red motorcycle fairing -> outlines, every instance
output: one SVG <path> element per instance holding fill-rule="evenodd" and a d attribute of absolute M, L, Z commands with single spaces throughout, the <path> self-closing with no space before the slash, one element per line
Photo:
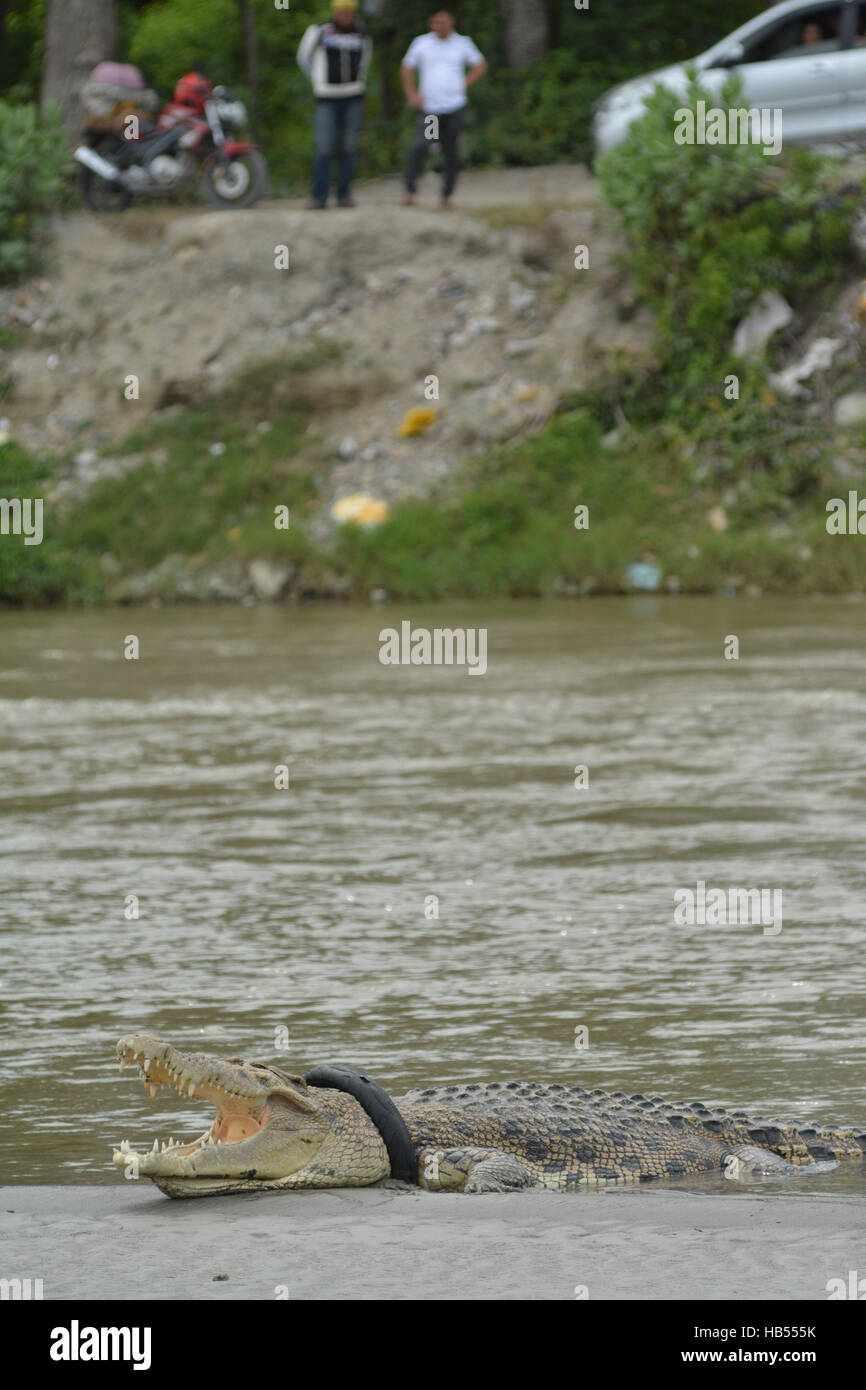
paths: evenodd
<path fill-rule="evenodd" d="M 256 145 L 250 142 L 226 141 L 221 147 L 221 152 L 226 155 L 235 155 L 252 152 L 257 149 Z"/>
<path fill-rule="evenodd" d="M 179 124 L 183 124 L 203 135 L 209 131 L 208 123 L 196 115 L 187 108 L 169 104 L 162 108 L 157 121 L 157 128 L 163 130 L 169 129 Z"/>

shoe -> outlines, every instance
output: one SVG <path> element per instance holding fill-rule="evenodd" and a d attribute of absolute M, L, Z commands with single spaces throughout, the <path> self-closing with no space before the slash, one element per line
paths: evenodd
<path fill-rule="evenodd" d="M 354 208 L 356 205 L 354 198 L 350 195 L 345 196 L 340 198 L 339 197 L 337 205 L 340 208 Z"/>
<path fill-rule="evenodd" d="M 443 211 L 453 211 L 454 207 L 453 200 L 449 197 L 443 197 L 440 206 Z"/>
<path fill-rule="evenodd" d="M 402 206 L 414 206 L 416 199 L 415 194 L 407 192 L 403 195 L 402 202 Z"/>
<path fill-rule="evenodd" d="M 310 195 L 305 205 L 308 210 L 322 210 L 326 209 L 327 205 L 326 203 L 321 201 Z"/>

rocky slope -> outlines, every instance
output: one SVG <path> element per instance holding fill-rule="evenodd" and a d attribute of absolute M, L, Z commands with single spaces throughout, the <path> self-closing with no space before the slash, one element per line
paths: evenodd
<path fill-rule="evenodd" d="M 405 210 L 390 180 L 361 189 L 356 210 L 312 213 L 293 203 L 271 203 L 242 214 L 144 207 L 109 219 L 78 213 L 59 219 L 54 230 L 54 258 L 46 278 L 0 297 L 1 320 L 16 331 L 10 387 L 0 408 L 9 435 L 30 449 L 71 454 L 66 488 L 78 493 L 94 479 L 133 468 L 141 455 L 124 456 L 120 441 L 164 410 L 194 405 L 231 387 L 244 372 L 264 404 L 312 408 L 314 423 L 305 449 L 323 466 L 323 514 L 335 499 L 361 490 L 387 500 L 426 493 L 465 453 L 496 439 L 520 437 L 541 427 L 561 400 L 586 384 L 597 364 L 613 351 L 641 355 L 651 340 L 652 320 L 623 306 L 610 264 L 614 241 L 593 179 L 578 166 L 553 169 L 490 171 L 465 176 L 458 212 L 446 214 L 421 205 Z M 399 427 L 412 406 L 430 407 L 437 419 L 422 435 L 400 436 Z M 588 246 L 590 269 L 574 269 L 574 247 Z M 130 377 L 137 378 L 138 399 L 128 399 Z M 290 268 L 276 268 L 285 247 Z"/>

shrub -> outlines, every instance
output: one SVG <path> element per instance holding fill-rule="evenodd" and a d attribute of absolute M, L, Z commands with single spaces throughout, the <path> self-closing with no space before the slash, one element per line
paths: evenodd
<path fill-rule="evenodd" d="M 591 122 L 593 104 L 622 74 L 608 63 L 580 61 L 571 51 L 556 50 L 519 71 L 495 70 L 473 90 L 467 113 L 466 157 L 469 163 L 501 165 L 540 165 L 587 160 L 592 152 Z"/>
<path fill-rule="evenodd" d="M 851 232 L 858 199 L 853 191 L 839 186 L 838 163 L 801 148 L 779 157 L 768 157 L 759 144 L 681 145 L 674 142 L 675 113 L 701 101 L 726 108 L 738 105 L 739 84 L 734 78 L 725 85 L 719 100 L 692 78 L 686 98 L 658 87 L 649 99 L 645 116 L 632 127 L 626 140 L 601 158 L 598 168 L 605 198 L 617 212 L 626 238 L 629 271 L 637 291 L 658 314 L 664 369 L 688 389 L 696 389 L 725 367 L 735 326 L 761 291 L 776 289 L 796 305 L 839 281 L 854 261 Z"/>
<path fill-rule="evenodd" d="M 37 265 L 44 217 L 58 204 L 68 158 L 67 149 L 55 110 L 40 118 L 36 105 L 12 106 L 0 101 L 0 148 L 4 152 L 0 168 L 0 280 L 12 279 L 27 273 Z"/>

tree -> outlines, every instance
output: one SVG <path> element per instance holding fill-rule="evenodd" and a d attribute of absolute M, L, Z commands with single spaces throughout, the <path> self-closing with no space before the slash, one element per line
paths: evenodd
<path fill-rule="evenodd" d="M 524 67 L 548 52 L 550 39 L 550 26 L 547 0 L 498 0 L 505 25 L 505 56 L 509 68 L 515 69 Z"/>
<path fill-rule="evenodd" d="M 81 127 L 82 113 L 80 89 L 91 69 L 99 62 L 114 57 L 117 38 L 115 0 L 48 0 L 45 30 L 45 47 L 43 67 L 42 102 L 55 101 L 60 104 L 62 124 L 68 136 L 75 140 Z"/>
<path fill-rule="evenodd" d="M 246 79 L 249 92 L 249 104 L 253 130 L 259 125 L 261 109 L 257 26 L 253 0 L 241 0 L 241 5 L 244 40 Z"/>

